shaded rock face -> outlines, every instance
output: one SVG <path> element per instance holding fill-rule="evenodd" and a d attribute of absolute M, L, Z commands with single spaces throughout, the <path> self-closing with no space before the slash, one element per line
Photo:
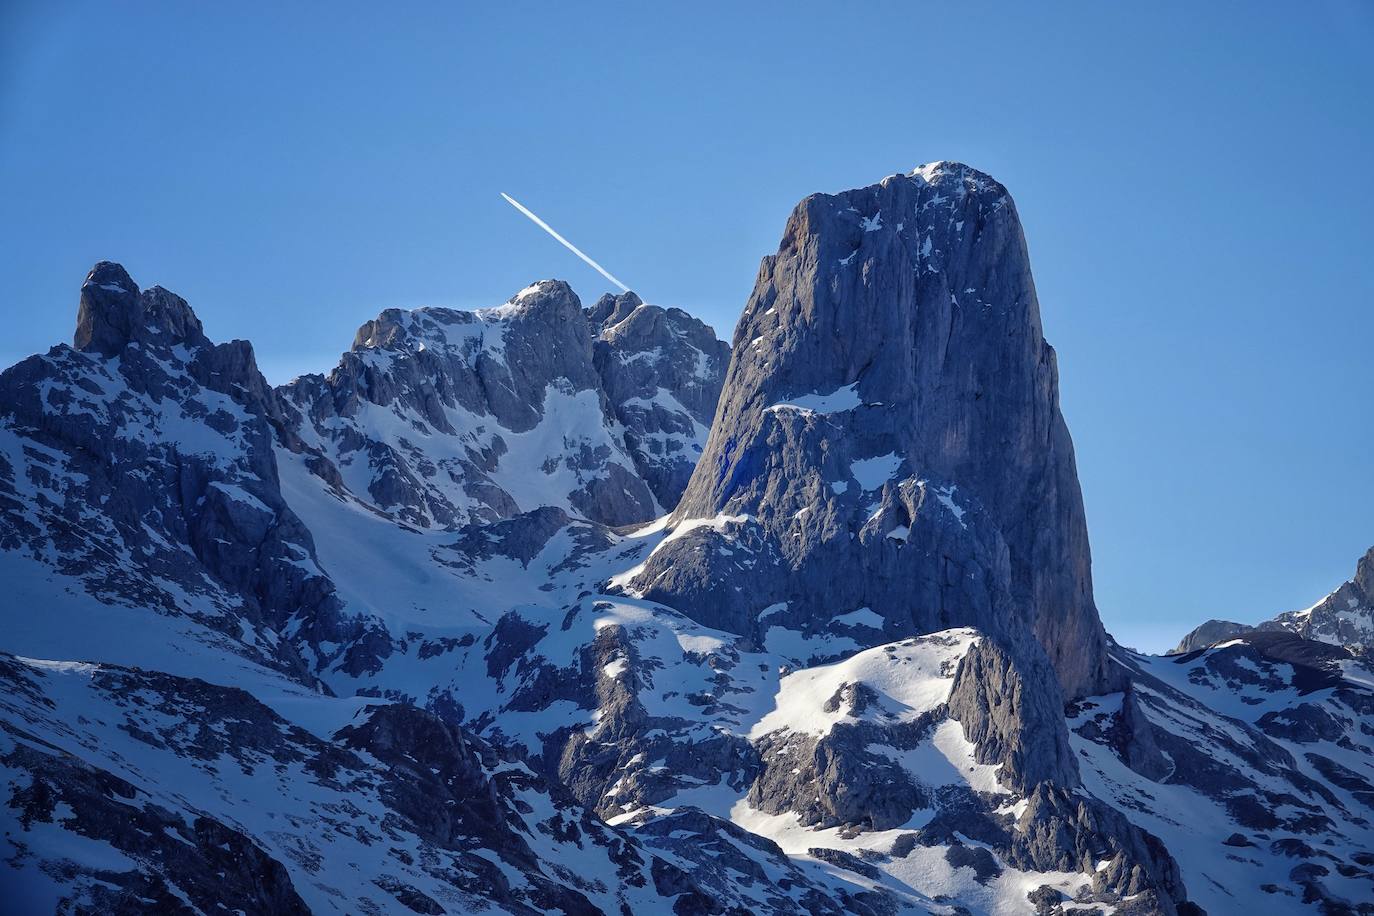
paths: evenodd
<path fill-rule="evenodd" d="M 872 743 L 900 749 L 917 748 L 927 737 L 943 710 L 931 714 L 928 721 L 881 729 L 866 725 L 840 726 L 820 739 L 783 732 L 757 740 L 758 754 L 769 762 L 751 788 L 747 799 L 752 807 L 770 814 L 796 813 L 799 825 L 824 829 L 841 826 L 873 830 L 892 830 L 908 822 L 916 811 L 936 807 L 935 795 L 916 782 L 899 763 L 868 748 Z"/>
<path fill-rule="evenodd" d="M 1075 787 L 1080 779 L 1063 724 L 1062 700 L 1052 671 L 1037 652 L 1017 663 L 1007 650 L 989 641 L 974 646 L 960 662 L 949 701 L 949 715 L 963 725 L 965 735 L 977 746 L 979 763 L 999 765 L 1001 782 L 1025 793 L 1042 782 L 1052 782 L 1064 787 Z"/>
<path fill-rule="evenodd" d="M 617 296 L 605 295 L 586 312 L 597 333 L 594 362 L 617 419 L 624 426 L 626 443 L 638 470 L 664 508 L 676 507 L 704 447 L 730 359 L 730 349 L 709 326 L 680 309 L 646 305 L 632 292 Z"/>
<path fill-rule="evenodd" d="M 17 745 L 6 755 L 0 755 L 0 765 L 31 777 L 9 799 L 11 811 L 22 832 L 12 842 L 22 858 L 32 853 L 23 834 L 46 823 L 58 822 L 75 834 L 106 844 L 144 864 L 137 870 L 108 869 L 85 875 L 68 863 L 54 863 L 55 868 L 64 868 L 72 887 L 62 902 L 77 912 L 131 914 L 150 912 L 192 914 L 191 904 L 206 910 L 221 906 L 256 916 L 309 913 L 281 863 L 267 856 L 252 840 L 222 822 L 206 817 L 176 816 L 155 806 L 129 810 L 138 793 L 133 785 L 105 771 L 85 765 L 75 758 L 53 754 L 29 745 Z M 28 888 L 11 888 L 7 905 L 16 906 L 15 912 L 40 912 L 39 908 L 28 909 Z M 66 818 L 56 817 L 59 808 L 70 813 Z"/>
<path fill-rule="evenodd" d="M 642 593 L 728 628 L 749 627 L 763 608 L 786 600 L 794 622 L 819 625 L 837 611 L 867 606 L 886 618 L 888 638 L 964 624 L 999 632 L 1014 620 L 1038 636 L 1069 696 L 1100 689 L 1109 683 L 1104 636 L 1092 598 L 1089 549 L 1071 442 L 1059 408 L 1055 353 L 1044 340 L 1024 239 L 1012 200 L 995 180 L 959 164 L 939 163 L 861 190 L 806 198 L 789 219 L 778 254 L 765 259 L 735 336 L 734 356 L 710 439 L 674 517 L 675 522 L 724 516 L 751 520 L 766 556 L 738 593 L 718 588 L 740 559 L 709 548 L 710 528 L 688 535 L 656 554 L 634 584 Z M 830 569 L 865 569 L 870 575 L 834 577 Z"/>
<path fill-rule="evenodd" d="M 1206 648 L 1235 638 L 1254 629 L 1252 626 L 1231 621 L 1212 619 L 1200 625 L 1184 637 L 1172 652 L 1176 654 L 1183 654 Z"/>
<path fill-rule="evenodd" d="M 1307 610 L 1286 612 L 1255 625 L 1219 620 L 1209 620 L 1186 635 L 1174 650 L 1175 654 L 1193 652 L 1255 632 L 1289 632 L 1306 639 L 1343 647 L 1357 654 L 1368 655 L 1374 648 L 1374 547 L 1359 560 L 1354 576 Z"/>
<path fill-rule="evenodd" d="M 646 521 L 660 509 L 629 454 L 594 365 L 592 332 L 572 288 L 561 281 L 542 281 L 524 290 L 500 307 L 469 312 L 438 308 L 389 310 L 360 328 L 353 347 L 328 377 L 303 376 L 281 389 L 284 399 L 295 408 L 290 427 L 331 462 L 331 472 L 359 499 L 400 520 L 422 527 L 453 528 L 471 521 L 488 522 L 550 505 L 611 526 Z"/>
<path fill-rule="evenodd" d="M 201 639 L 254 662 L 308 679 L 303 661 L 279 634 L 293 620 L 338 638 L 347 631 L 330 584 L 315 564 L 312 535 L 281 497 L 274 452 L 283 407 L 258 370 L 248 342 L 211 343 L 185 300 L 159 287 L 141 291 L 120 265 L 101 261 L 82 284 L 75 347 L 58 346 L 0 373 L 0 540 L 9 551 L 79 580 L 88 595 L 100 601 L 192 621 L 210 631 Z M 69 648 L 87 637 L 85 620 L 73 620 Z M 145 635 L 136 628 L 125 633 L 136 641 Z M 22 591 L 10 597 L 21 602 L 32 597 Z"/>

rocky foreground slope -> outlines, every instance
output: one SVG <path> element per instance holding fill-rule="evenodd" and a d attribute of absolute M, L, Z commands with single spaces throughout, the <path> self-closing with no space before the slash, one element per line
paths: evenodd
<path fill-rule="evenodd" d="M 0 576 L 6 584 L 0 655 L 0 881 L 21 912 L 1026 913 L 1369 912 L 1374 893 L 1374 678 L 1352 653 L 1284 632 L 1158 659 L 1116 648 L 1096 617 L 1081 499 L 1016 209 L 1001 184 L 963 165 L 941 162 L 864 189 L 803 200 L 763 268 L 730 350 L 691 316 L 621 295 L 584 309 L 566 284 L 544 280 L 493 309 L 388 311 L 365 325 L 334 371 L 271 388 L 244 343 L 213 344 L 184 300 L 102 262 L 84 282 L 74 341 L 0 373 Z"/>

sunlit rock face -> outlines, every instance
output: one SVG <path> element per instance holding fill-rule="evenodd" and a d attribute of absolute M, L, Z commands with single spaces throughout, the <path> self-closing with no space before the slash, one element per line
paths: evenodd
<path fill-rule="evenodd" d="M 764 610 L 785 603 L 773 623 L 814 632 L 835 615 L 866 606 L 883 618 L 881 633 L 888 639 L 962 624 L 1010 634 L 1019 624 L 1037 637 L 1069 696 L 1100 690 L 1113 680 L 1091 588 L 1089 549 L 1070 436 L 1060 413 L 1055 353 L 1044 340 L 1024 236 L 1012 199 L 999 182 L 962 164 L 941 162 L 857 190 L 807 197 L 788 220 L 778 254 L 765 258 L 735 335 L 734 356 L 707 446 L 673 521 L 715 519 L 657 554 L 633 583 L 638 591 L 728 630 L 755 632 Z M 739 528 L 755 554 L 710 549 L 721 524 Z"/>

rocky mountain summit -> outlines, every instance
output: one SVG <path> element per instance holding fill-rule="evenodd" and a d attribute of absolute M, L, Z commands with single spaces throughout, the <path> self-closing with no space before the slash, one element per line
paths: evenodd
<path fill-rule="evenodd" d="M 352 349 L 329 376 L 301 376 L 281 390 L 291 408 L 290 431 L 332 464 L 351 493 L 388 515 L 420 527 L 452 528 L 470 522 L 491 522 L 543 506 L 554 506 L 610 526 L 646 521 L 677 502 L 684 463 L 688 469 L 712 416 L 729 353 L 707 326 L 679 311 L 644 305 L 631 293 L 583 312 L 576 294 L 562 281 L 543 281 L 526 288 L 500 307 L 470 313 L 446 309 L 388 310 L 359 329 Z"/>
<path fill-rule="evenodd" d="M 247 342 L 212 343 L 186 301 L 102 261 L 82 285 L 74 342 L 0 372 L 0 574 L 6 584 L 0 661 L 0 885 L 20 912 L 896 914 L 1374 912 L 1374 681 L 1343 626 L 1369 606 L 1371 561 L 1295 626 L 1222 636 L 1179 655 L 1151 658 L 1115 646 L 1098 621 L 1074 460 L 1015 205 L 995 179 L 957 163 L 936 163 L 866 188 L 803 200 L 761 270 L 730 349 L 690 314 L 620 294 L 585 307 L 565 282 L 541 280 L 491 310 L 387 310 L 363 326 L 335 369 L 273 388 L 260 375 Z"/>
<path fill-rule="evenodd" d="M 1114 677 L 1092 596 L 1089 551 L 1071 441 L 1059 409 L 1055 354 L 1044 338 L 1021 225 L 1006 189 L 989 177 L 959 164 L 939 163 L 856 191 L 808 197 L 789 218 L 778 255 L 766 258 L 735 335 L 735 351 L 712 436 L 673 522 L 707 518 L 746 532 L 764 556 L 745 578 L 739 552 L 711 550 L 716 525 L 701 526 L 653 557 L 634 584 L 637 590 L 733 632 L 756 632 L 766 608 L 772 621 L 810 634 L 837 616 L 865 606 L 881 618 L 874 642 L 961 624 L 1002 631 L 1030 629 L 1051 658 L 1066 694 L 1075 695 L 1110 688 Z M 871 569 L 879 575 L 834 576 L 833 569 Z"/>
<path fill-rule="evenodd" d="M 676 506 L 705 445 L 730 359 L 730 348 L 707 325 L 679 309 L 646 305 L 631 291 L 619 296 L 605 295 L 586 312 L 597 332 L 594 361 L 618 420 L 625 428 L 626 442 L 638 470 L 664 508 Z"/>
<path fill-rule="evenodd" d="M 1188 653 L 1254 633 L 1279 632 L 1293 633 L 1305 639 L 1339 646 L 1357 655 L 1369 656 L 1374 650 L 1374 546 L 1359 560 L 1354 576 L 1308 609 L 1281 613 L 1254 626 L 1225 620 L 1209 620 L 1186 635 L 1175 649 L 1174 653 Z"/>

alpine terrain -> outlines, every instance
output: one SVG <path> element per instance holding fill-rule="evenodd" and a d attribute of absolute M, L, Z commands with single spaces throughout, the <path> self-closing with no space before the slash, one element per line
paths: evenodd
<path fill-rule="evenodd" d="M 366 324 L 331 371 L 269 386 L 247 341 L 213 342 L 185 299 L 101 261 L 81 285 L 74 339 L 0 373 L 0 909 L 7 913 L 1015 914 L 1374 913 L 1374 550 L 1349 581 L 1313 607 L 1256 627 L 1211 620 L 1165 657 L 1117 646 L 1097 616 L 1083 501 L 1017 209 L 998 181 L 962 164 L 941 161 L 857 190 L 806 197 L 787 219 L 777 253 L 765 257 L 730 347 L 695 317 L 624 294 L 584 305 L 564 281 L 540 280 L 488 310 L 388 309 Z"/>

